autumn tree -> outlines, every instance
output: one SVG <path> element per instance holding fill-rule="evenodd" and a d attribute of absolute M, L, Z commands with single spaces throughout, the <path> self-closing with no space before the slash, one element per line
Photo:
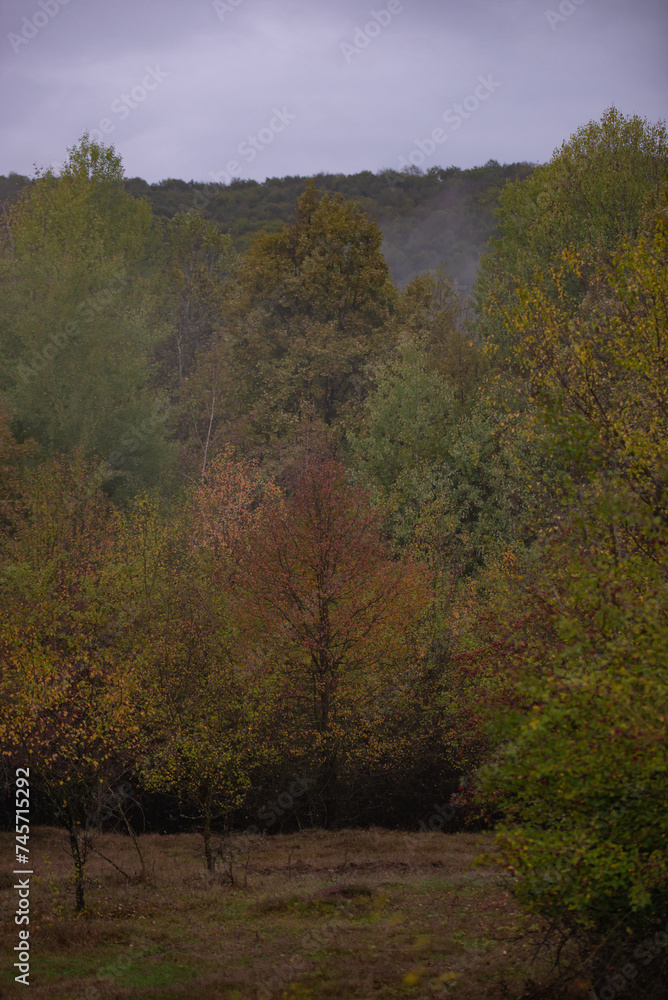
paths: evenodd
<path fill-rule="evenodd" d="M 664 487 L 667 469 L 664 443 L 668 435 L 665 343 L 662 335 L 668 321 L 668 229 L 664 208 L 652 234 L 621 246 L 611 268 L 601 268 L 591 281 L 589 295 L 575 312 L 568 305 L 566 286 L 581 275 L 586 264 L 580 251 L 564 251 L 549 275 L 557 293 L 556 301 L 541 289 L 526 288 L 513 318 L 518 340 L 518 355 L 526 372 L 529 389 L 553 451 L 558 451 L 570 464 L 577 482 L 594 500 L 618 498 L 626 526 L 611 524 L 610 531 L 620 558 L 627 545 L 648 544 L 641 528 L 632 529 L 628 520 L 631 511 L 646 521 L 645 531 L 651 533 L 650 524 L 668 525 Z M 663 193 L 664 207 L 668 202 L 668 186 Z M 588 502 L 580 491 L 580 504 Z"/>
<path fill-rule="evenodd" d="M 119 654 L 102 639 L 116 617 L 111 599 L 114 556 L 119 520 L 95 478 L 95 470 L 78 454 L 72 460 L 54 459 L 40 465 L 24 482 L 22 493 L 23 516 L 2 546 L 0 581 L 0 688 L 4 708 L 0 729 L 0 744 L 5 758 L 30 769 L 31 783 L 49 801 L 54 821 L 66 829 L 74 865 L 76 909 L 85 907 L 85 863 L 92 848 L 90 834 L 104 801 L 135 768 L 141 731 L 137 721 L 142 704 L 142 689 L 138 657 Z"/>
<path fill-rule="evenodd" d="M 146 739 L 140 765 L 141 782 L 145 788 L 172 796 L 202 831 L 205 864 L 208 871 L 214 872 L 216 857 L 212 844 L 213 823 L 228 817 L 242 801 L 249 784 L 249 764 L 252 758 L 252 716 L 249 703 L 229 654 L 230 618 L 225 606 L 225 595 L 215 591 L 209 580 L 194 568 L 180 565 L 179 575 L 168 588 L 164 588 L 162 604 L 150 625 L 146 623 L 142 631 L 143 638 L 151 644 L 145 660 L 145 677 L 151 691 L 151 730 Z"/>
<path fill-rule="evenodd" d="M 0 733 L 3 756 L 15 766 L 29 767 L 33 789 L 39 790 L 51 808 L 52 821 L 66 829 L 73 866 L 76 911 L 85 909 L 86 862 L 94 848 L 90 837 L 107 800 L 114 795 L 125 777 L 134 773 L 138 752 L 137 728 L 130 724 L 142 682 L 133 664 L 123 663 L 108 653 L 93 657 L 70 644 L 69 654 L 54 654 L 25 629 L 21 631 L 2 613 L 2 697 L 5 708 Z"/>
<path fill-rule="evenodd" d="M 245 528 L 250 506 L 258 492 L 250 470 L 242 463 L 235 463 L 228 452 L 214 460 L 202 484 L 192 490 L 187 501 L 167 516 L 152 503 L 138 505 L 126 523 L 129 564 L 138 568 L 147 560 L 154 569 L 152 591 L 144 605 L 134 641 L 145 648 L 144 671 L 151 702 L 150 719 L 140 766 L 143 787 L 174 797 L 201 829 L 206 867 L 213 873 L 217 856 L 211 843 L 215 822 L 224 822 L 243 800 L 254 761 L 270 748 L 260 746 L 252 693 L 247 691 L 232 656 L 234 619 L 230 608 L 229 565 L 229 538 Z"/>
<path fill-rule="evenodd" d="M 236 584 L 241 640 L 249 683 L 261 684 L 275 698 L 275 716 L 284 755 L 307 763 L 317 771 L 328 826 L 336 825 L 341 778 L 361 762 L 370 767 L 385 751 L 382 725 L 388 703 L 399 703 L 414 679 L 423 650 L 419 627 L 429 604 L 430 595 L 424 569 L 408 560 L 392 560 L 381 534 L 378 517 L 370 508 L 364 492 L 347 484 L 342 467 L 330 461 L 311 461 L 289 496 L 274 498 L 237 548 L 239 567 Z"/>

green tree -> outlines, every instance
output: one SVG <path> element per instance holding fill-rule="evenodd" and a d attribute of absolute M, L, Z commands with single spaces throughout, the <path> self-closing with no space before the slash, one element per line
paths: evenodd
<path fill-rule="evenodd" d="M 368 363 L 387 341 L 387 324 L 397 296 L 380 249 L 382 236 L 375 222 L 339 195 L 320 194 L 311 183 L 297 202 L 294 221 L 278 232 L 258 237 L 250 247 L 231 290 L 227 308 L 228 333 L 202 362 L 207 371 L 232 369 L 236 383 L 235 411 L 244 424 L 245 436 L 261 444 L 280 439 L 294 431 L 305 408 L 312 408 L 323 426 L 333 427 L 366 384 Z M 221 393 L 218 404 L 224 420 L 230 409 Z"/>
<path fill-rule="evenodd" d="M 165 295 L 171 315 L 172 334 L 160 345 L 159 353 L 162 378 L 170 388 L 181 388 L 183 383 L 193 372 L 198 352 L 207 346 L 220 327 L 225 284 L 240 261 L 228 234 L 222 233 L 216 224 L 194 214 L 178 214 L 166 223 L 163 237 L 164 241 L 163 260 L 166 284 Z"/>
<path fill-rule="evenodd" d="M 401 547 L 417 545 L 444 582 L 470 573 L 495 554 L 514 534 L 512 522 L 517 506 L 507 441 L 495 426 L 498 419 L 485 398 L 474 401 L 467 392 L 473 383 L 469 371 L 461 381 L 446 354 L 439 365 L 435 355 L 441 350 L 429 344 L 429 333 L 400 337 L 395 359 L 375 367 L 375 384 L 365 403 L 361 432 L 349 435 L 355 472 L 373 491 L 375 499 L 385 514 L 395 542 Z"/>
<path fill-rule="evenodd" d="M 668 514 L 665 496 L 668 444 L 667 352 L 668 336 L 668 221 L 660 209 L 652 235 L 641 233 L 621 246 L 612 261 L 589 278 L 589 296 L 575 309 L 567 289 L 589 264 L 588 254 L 567 249 L 549 272 L 553 294 L 541 284 L 525 288 L 512 319 L 518 338 L 518 365 L 527 369 L 533 407 L 532 417 L 544 447 L 569 469 L 552 501 L 553 524 L 540 545 L 540 572 L 534 572 L 525 605 L 540 605 L 551 624 L 540 642 L 514 649 L 515 714 L 499 713 L 501 750 L 481 774 L 482 787 L 504 811 L 507 819 L 500 833 L 501 863 L 517 875 L 519 898 L 567 932 L 589 935 L 603 964 L 634 952 L 647 936 L 664 929 L 668 911 L 668 829 L 666 811 L 668 764 L 666 732 L 668 622 Z M 638 976 L 634 994 L 653 996 L 666 961 Z M 494 646 L 481 653 L 491 675 L 507 667 Z M 539 492 L 554 488 L 553 481 L 530 485 Z"/>
<path fill-rule="evenodd" d="M 636 115 L 625 116 L 612 106 L 601 118 L 582 127 L 558 148 L 549 163 L 536 168 L 529 178 L 505 185 L 496 215 L 502 233 L 491 240 L 491 252 L 483 258 L 473 294 L 479 335 L 487 342 L 493 341 L 505 356 L 514 343 L 514 332 L 506 316 L 516 302 L 517 287 L 532 283 L 535 271 L 545 272 L 567 247 L 578 247 L 585 255 L 584 268 L 578 279 L 568 285 L 569 295 L 576 304 L 586 295 L 589 276 L 599 264 L 609 264 L 622 239 L 635 237 L 643 226 L 644 214 L 656 204 L 663 182 L 668 175 L 668 140 L 664 121 L 652 124 Z"/>
<path fill-rule="evenodd" d="M 430 366 L 452 384 L 460 415 L 468 412 L 487 370 L 487 360 L 477 337 L 471 328 L 470 308 L 464 295 L 441 267 L 433 272 L 427 272 L 413 279 L 401 292 L 396 318 L 398 329 L 404 334 L 416 335 L 422 338 L 430 356 Z"/>
<path fill-rule="evenodd" d="M 0 282 L 6 302 L 0 329 L 1 394 L 10 407 L 15 432 L 21 440 L 32 436 L 43 455 L 69 451 L 78 446 L 109 461 L 102 474 L 136 483 L 154 480 L 164 473 L 170 454 L 164 442 L 164 403 L 148 386 L 151 353 L 164 332 L 158 321 L 154 289 L 156 238 L 150 205 L 124 193 L 121 161 L 113 150 L 84 138 L 69 151 L 69 158 L 58 177 L 48 170 L 39 175 L 8 213 L 0 253 Z"/>

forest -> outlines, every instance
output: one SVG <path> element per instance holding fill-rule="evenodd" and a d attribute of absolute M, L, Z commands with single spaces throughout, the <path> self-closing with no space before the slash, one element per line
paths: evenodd
<path fill-rule="evenodd" d="M 668 944 L 668 138 L 664 125 L 612 109 L 568 137 L 547 164 L 393 174 L 232 183 L 199 207 L 187 183 L 127 181 L 115 149 L 81 137 L 59 170 L 5 180 L 0 242 L 0 721 L 5 829 L 14 829 L 15 774 L 29 772 L 32 822 L 63 830 L 73 872 L 67 905 L 84 917 L 89 907 L 91 858 L 105 831 L 118 830 L 141 850 L 140 835 L 198 835 L 202 869 L 214 876 L 228 835 L 383 829 L 439 838 L 483 830 L 492 844 L 480 864 L 507 878 L 515 901 L 568 956 L 585 954 L 586 990 L 548 995 L 664 997 Z"/>
<path fill-rule="evenodd" d="M 365 171 L 352 176 L 319 174 L 313 179 L 322 192 L 338 192 L 377 221 L 383 235 L 382 252 L 389 266 L 393 281 L 401 287 L 417 275 L 442 266 L 458 287 L 468 292 L 473 282 L 480 259 L 495 228 L 494 213 L 505 181 L 527 178 L 534 168 L 526 163 L 503 165 L 491 160 L 484 166 L 468 170 L 435 167 L 424 173 L 414 166 L 402 172 L 390 169 L 377 172 Z M 149 201 L 155 214 L 166 219 L 191 210 L 214 222 L 231 235 L 235 249 L 244 254 L 254 237 L 266 232 L 276 232 L 293 219 L 295 201 L 304 192 L 306 178 L 288 177 L 258 181 L 233 179 L 230 184 L 187 182 L 171 178 L 151 185 L 139 177 L 123 180 L 126 192 Z M 31 181 L 28 177 L 14 174 L 0 178 L 0 201 L 12 202 Z"/>

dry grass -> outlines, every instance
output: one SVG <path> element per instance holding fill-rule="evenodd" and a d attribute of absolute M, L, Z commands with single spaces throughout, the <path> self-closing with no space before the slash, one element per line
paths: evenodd
<path fill-rule="evenodd" d="M 39 827 L 32 832 L 31 999 L 36 1000 L 106 1000 L 187 998 L 191 1000 L 386 1000 L 390 998 L 488 1000 L 586 995 L 585 984 L 567 994 L 527 986 L 527 980 L 547 983 L 548 968 L 531 963 L 537 928 L 521 916 L 499 878 L 489 870 L 470 867 L 486 845 L 482 835 L 427 833 L 409 834 L 380 830 L 328 832 L 317 831 L 267 838 L 231 838 L 214 878 L 205 873 L 197 835 L 147 836 L 140 838 L 149 878 L 128 879 L 92 854 L 87 889 L 88 915 L 77 918 L 72 914 L 71 863 L 61 831 Z M 127 837 L 109 834 L 96 837 L 94 846 L 130 874 L 137 872 L 138 860 Z M 1 941 L 3 958 L 0 986 L 2 999 L 26 995 L 10 972 L 17 928 L 7 919 Z M 14 843 L 11 834 L 0 834 L 0 872 L 12 872 Z M 10 879 L 0 880 L 3 913 L 11 918 L 16 902 Z"/>

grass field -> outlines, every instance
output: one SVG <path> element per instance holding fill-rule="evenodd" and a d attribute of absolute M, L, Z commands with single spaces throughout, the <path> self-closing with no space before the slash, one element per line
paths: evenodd
<path fill-rule="evenodd" d="M 19 939 L 13 920 L 17 894 L 13 889 L 14 836 L 0 833 L 0 899 L 3 911 L 1 998 L 26 997 L 36 1000 L 111 1000 L 123 998 L 219 1000 L 355 1000 L 392 998 L 482 1000 L 588 995 L 584 981 L 565 994 L 544 989 L 550 977 L 546 958 L 531 963 L 540 927 L 519 913 L 503 881 L 491 869 L 471 867 L 488 842 L 479 834 L 404 833 L 382 830 L 311 831 L 271 837 L 231 838 L 214 877 L 204 872 L 200 838 L 194 835 L 147 835 L 139 839 L 147 873 L 144 880 L 126 877 L 93 853 L 89 865 L 86 916 L 74 917 L 70 859 L 62 831 L 37 827 L 31 834 L 32 865 L 30 942 L 31 984 L 28 991 L 14 981 L 12 949 Z M 128 837 L 102 833 L 93 842 L 96 849 L 133 877 L 140 864 Z"/>

